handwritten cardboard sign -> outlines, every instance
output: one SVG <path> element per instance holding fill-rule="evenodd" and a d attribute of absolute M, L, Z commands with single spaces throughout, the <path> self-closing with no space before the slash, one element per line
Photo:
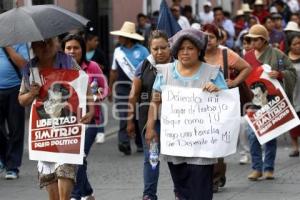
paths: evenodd
<path fill-rule="evenodd" d="M 31 109 L 29 132 L 29 157 L 31 160 L 35 160 L 74 164 L 83 164 L 84 148 L 84 135 L 85 129 L 84 125 L 79 123 L 80 118 L 86 111 L 86 98 L 81 98 L 86 96 L 88 78 L 86 74 L 76 70 L 64 70 L 50 69 L 39 72 L 42 86 L 38 98 L 33 103 Z"/>
<path fill-rule="evenodd" d="M 259 102 L 259 100 L 263 100 L 263 94 L 266 100 L 256 109 L 249 110 L 245 117 L 250 126 L 253 130 L 260 144 L 263 144 L 279 136 L 300 124 L 299 118 L 298 117 L 285 92 L 277 79 L 273 79 L 268 76 L 266 68 L 267 66 L 263 66 L 260 70 L 261 72 L 255 80 L 251 82 L 252 88 L 256 85 L 262 85 L 262 87 L 266 87 L 266 91 L 263 93 L 261 89 L 257 87 L 257 91 L 253 91 L 255 94 L 253 103 Z M 257 100 L 255 100 L 256 97 L 261 97 Z"/>
<path fill-rule="evenodd" d="M 239 92 L 237 88 L 233 89 L 221 91 L 217 93 L 212 93 L 204 92 L 198 88 L 185 88 L 170 86 L 166 86 L 162 92 L 161 128 L 161 153 L 167 155 L 189 157 L 205 157 L 210 158 L 223 157 L 235 153 L 236 149 L 240 123 L 240 111 Z"/>

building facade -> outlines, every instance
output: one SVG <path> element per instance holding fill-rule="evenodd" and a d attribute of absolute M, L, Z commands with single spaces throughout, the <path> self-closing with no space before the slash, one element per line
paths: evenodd
<path fill-rule="evenodd" d="M 120 29 L 124 21 L 129 21 L 136 22 L 136 15 L 141 12 L 145 14 L 150 15 L 155 11 L 159 10 L 160 0 L 0 0 L 0 13 L 11 8 L 15 7 L 17 1 L 22 5 L 29 6 L 27 5 L 50 4 L 54 4 L 69 10 L 80 14 L 91 20 L 96 27 L 100 40 L 101 46 L 106 53 L 109 54 L 115 43 L 115 40 L 109 34 L 110 31 Z M 222 6 L 226 10 L 232 13 L 240 7 L 241 1 L 237 0 L 211 0 L 213 6 Z M 194 13 L 198 12 L 203 9 L 203 4 L 206 0 L 182 0 L 182 5 L 192 5 Z M 167 0 L 167 2 L 170 6 L 172 4 L 172 0 Z"/>

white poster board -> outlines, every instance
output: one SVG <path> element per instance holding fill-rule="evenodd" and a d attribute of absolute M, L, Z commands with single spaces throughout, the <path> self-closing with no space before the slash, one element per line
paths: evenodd
<path fill-rule="evenodd" d="M 186 88 L 170 86 L 163 87 L 162 96 L 161 125 L 161 133 L 160 137 L 161 143 L 161 154 L 186 157 L 202 157 L 211 158 L 224 157 L 236 152 L 237 143 L 240 125 L 240 104 L 238 88 L 228 90 L 224 90 L 216 93 L 203 92 L 201 88 Z"/>

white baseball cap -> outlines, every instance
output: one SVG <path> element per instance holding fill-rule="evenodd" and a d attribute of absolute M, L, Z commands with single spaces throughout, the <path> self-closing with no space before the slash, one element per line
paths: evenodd
<path fill-rule="evenodd" d="M 210 1 L 206 1 L 203 5 L 203 6 L 207 6 L 211 7 L 212 5 Z"/>

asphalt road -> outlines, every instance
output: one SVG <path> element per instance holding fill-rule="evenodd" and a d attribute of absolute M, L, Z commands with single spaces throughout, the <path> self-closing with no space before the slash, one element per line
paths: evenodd
<path fill-rule="evenodd" d="M 105 143 L 100 145 L 94 143 L 88 161 L 88 170 L 90 181 L 94 189 L 95 199 L 104 200 L 142 200 L 143 181 L 142 177 L 143 155 L 135 152 L 130 156 L 125 156 L 117 150 L 117 138 L 115 133 L 118 123 L 109 116 L 109 124 L 106 129 L 109 135 Z M 238 165 L 239 154 L 231 155 L 226 159 L 228 166 L 226 186 L 218 193 L 214 195 L 214 200 L 300 200 L 300 162 L 299 158 L 289 158 L 288 154 L 290 150 L 289 147 L 288 136 L 280 137 L 276 161 L 275 180 L 262 180 L 255 182 L 248 181 L 247 176 L 250 171 L 250 165 Z M 0 200 L 20 200 L 47 199 L 47 193 L 43 190 L 38 189 L 36 162 L 28 160 L 28 151 L 26 147 L 24 154 L 23 164 L 20 170 L 20 178 L 17 180 L 4 180 L 4 172 L 0 176 Z M 159 184 L 158 194 L 160 200 L 173 200 L 172 183 L 166 163 L 162 163 Z"/>

